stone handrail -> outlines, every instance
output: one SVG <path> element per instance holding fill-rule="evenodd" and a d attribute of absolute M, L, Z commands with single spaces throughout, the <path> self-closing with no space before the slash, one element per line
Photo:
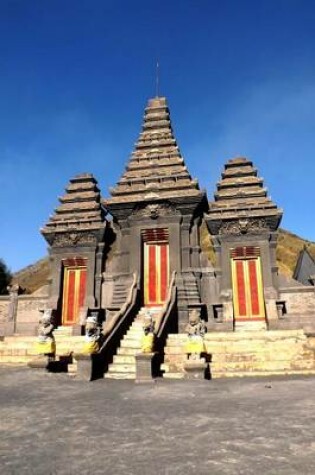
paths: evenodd
<path fill-rule="evenodd" d="M 155 328 L 154 332 L 158 339 L 163 333 L 166 324 L 175 304 L 176 300 L 176 287 L 175 283 L 176 279 L 176 270 L 172 274 L 167 297 L 166 301 L 162 309 L 155 322 Z"/>
<path fill-rule="evenodd" d="M 125 302 L 119 311 L 111 318 L 109 322 L 105 322 L 103 329 L 103 333 L 104 341 L 101 348 L 100 347 L 100 352 L 103 352 L 109 342 L 118 329 L 128 316 L 130 312 L 133 308 L 136 302 L 137 298 L 139 283 L 139 279 L 137 273 L 133 273 L 133 281 L 130 288 L 127 298 Z"/>

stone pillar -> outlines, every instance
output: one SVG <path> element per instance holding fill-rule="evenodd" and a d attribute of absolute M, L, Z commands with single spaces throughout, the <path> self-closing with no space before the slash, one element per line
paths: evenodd
<path fill-rule="evenodd" d="M 272 323 L 278 320 L 279 316 L 277 306 L 277 293 L 275 289 L 271 287 L 272 288 L 265 288 L 264 291 L 264 296 L 266 312 L 266 317 L 267 323 L 269 323 L 272 327 Z"/>
<path fill-rule="evenodd" d="M 216 236 L 212 236 L 214 250 L 215 254 L 216 266 L 215 270 L 216 276 L 218 283 L 218 288 L 221 289 L 222 281 L 222 255 L 221 244 L 219 238 Z"/>
<path fill-rule="evenodd" d="M 5 335 L 13 335 L 16 331 L 17 321 L 18 301 L 18 297 L 20 289 L 20 287 L 18 284 L 14 284 L 10 286 L 8 286 L 9 295 L 9 299 L 10 299 L 8 311 L 7 322 L 5 323 L 4 332 Z"/>
<path fill-rule="evenodd" d="M 59 299 L 61 298 L 60 293 L 61 286 L 62 270 L 62 261 L 61 263 L 62 255 L 54 255 L 54 250 L 52 247 L 50 250 L 50 259 L 49 257 L 50 265 L 50 269 L 51 283 L 49 293 L 49 298 L 48 307 L 56 310 L 58 307 Z"/>
<path fill-rule="evenodd" d="M 99 243 L 98 246 L 96 254 L 95 276 L 95 301 L 96 307 L 100 307 L 101 305 L 101 300 L 102 278 L 102 265 L 103 261 L 104 243 Z"/>
<path fill-rule="evenodd" d="M 272 279 L 272 283 L 275 289 L 278 291 L 279 284 L 278 283 L 278 267 L 276 263 L 276 252 L 277 244 L 278 232 L 274 232 L 270 234 L 270 240 L 269 244 L 270 254 L 271 267 Z"/>
<path fill-rule="evenodd" d="M 181 240 L 182 262 L 182 270 L 186 270 L 186 269 L 190 268 L 190 238 L 189 234 L 190 228 L 190 217 L 185 216 L 183 222 L 181 226 Z"/>
<path fill-rule="evenodd" d="M 155 382 L 154 378 L 153 369 L 153 361 L 156 353 L 139 353 L 135 355 L 136 361 L 136 383 L 151 383 Z"/>
<path fill-rule="evenodd" d="M 124 225 L 121 230 L 121 234 L 120 253 L 119 259 L 120 261 L 119 268 L 119 272 L 124 273 L 129 273 L 129 247 L 128 243 L 130 236 L 130 231 L 129 227 L 126 226 L 128 225 Z"/>
<path fill-rule="evenodd" d="M 200 226 L 200 219 L 199 217 L 194 220 L 194 223 L 191 229 L 191 265 L 194 268 L 200 268 L 200 251 L 201 253 L 200 244 L 199 228 Z"/>
<path fill-rule="evenodd" d="M 94 308 L 95 306 L 95 276 L 96 254 L 94 249 L 93 251 L 88 253 L 87 256 L 87 288 L 85 305 L 89 308 Z M 79 254 L 84 255 L 82 251 L 81 253 Z"/>

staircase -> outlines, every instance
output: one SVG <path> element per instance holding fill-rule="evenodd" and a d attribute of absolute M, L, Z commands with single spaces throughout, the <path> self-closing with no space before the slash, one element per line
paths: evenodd
<path fill-rule="evenodd" d="M 184 272 L 177 278 L 178 298 L 179 303 L 180 301 L 188 302 L 189 306 L 200 305 L 201 302 L 199 290 L 196 278 L 193 272 Z"/>
<path fill-rule="evenodd" d="M 280 330 L 278 331 L 246 331 L 209 333 L 205 335 L 205 344 L 210 360 L 210 372 L 212 378 L 231 377 L 258 376 L 299 374 L 315 374 L 315 337 L 307 337 L 302 330 Z M 183 368 L 186 357 L 184 348 L 187 338 L 186 334 L 169 334 L 165 350 L 165 359 L 162 368 L 165 372 L 164 377 L 169 379 L 184 378 L 185 374 Z"/>
<path fill-rule="evenodd" d="M 113 295 L 111 305 L 114 308 L 121 308 L 125 302 L 126 301 L 130 285 L 129 280 L 128 282 L 122 281 L 116 281 L 114 284 Z"/>
<path fill-rule="evenodd" d="M 38 356 L 35 350 L 35 345 L 37 340 L 36 336 L 25 336 L 16 334 L 12 336 L 8 336 L 2 341 L 0 341 L 0 365 L 25 365 Z M 72 336 L 72 327 L 58 327 L 54 332 L 56 344 L 56 358 L 57 360 L 62 356 L 70 355 L 71 352 L 80 352 L 84 342 L 84 336 Z"/>
<path fill-rule="evenodd" d="M 144 317 L 149 310 L 154 320 L 161 310 L 161 307 L 142 307 L 139 311 L 133 322 L 125 335 L 121 341 L 117 353 L 114 357 L 113 362 L 109 366 L 108 371 L 105 375 L 105 378 L 110 379 L 135 379 L 136 375 L 136 362 L 135 355 L 141 352 L 141 342 L 143 335 L 143 325 Z"/>

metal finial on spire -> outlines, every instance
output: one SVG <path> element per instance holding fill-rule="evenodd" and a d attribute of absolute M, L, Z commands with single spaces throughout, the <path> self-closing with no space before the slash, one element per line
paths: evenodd
<path fill-rule="evenodd" d="M 156 97 L 160 96 L 159 95 L 159 63 L 157 60 L 156 67 Z"/>

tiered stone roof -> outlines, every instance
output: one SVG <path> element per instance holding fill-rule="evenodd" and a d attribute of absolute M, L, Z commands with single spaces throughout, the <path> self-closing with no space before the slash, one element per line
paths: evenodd
<path fill-rule="evenodd" d="M 229 229 L 222 224 L 230 222 L 235 223 L 241 221 L 245 227 L 246 222 L 251 222 L 255 221 L 257 225 L 261 229 L 265 227 L 271 230 L 276 230 L 280 223 L 282 215 L 282 210 L 277 207 L 267 195 L 267 190 L 264 186 L 263 181 L 257 174 L 257 170 L 251 161 L 242 157 L 229 160 L 226 164 L 220 180 L 217 184 L 217 192 L 214 194 L 215 200 L 209 204 L 210 210 L 207 218 L 208 224 L 212 233 L 216 234 L 224 229 Z"/>
<path fill-rule="evenodd" d="M 97 182 L 93 175 L 88 173 L 78 175 L 71 179 L 66 189 L 66 193 L 61 197 L 59 197 L 60 204 L 55 210 L 55 214 L 51 216 L 48 223 L 40 230 L 48 242 L 54 240 L 55 235 L 61 233 L 70 233 L 74 234 L 90 232 L 94 232 L 95 237 L 99 233 L 103 234 L 106 224 L 105 215 L 105 211 L 101 204 L 100 190 L 97 185 Z"/>
<path fill-rule="evenodd" d="M 191 178 L 183 159 L 174 136 L 170 119 L 170 114 L 165 97 L 157 97 L 149 100 L 145 112 L 143 126 L 140 135 L 125 171 L 115 187 L 110 189 L 111 198 L 104 203 L 111 210 L 112 205 L 128 203 L 150 202 L 185 197 L 199 198 L 204 195 L 199 188 L 198 181 Z"/>

